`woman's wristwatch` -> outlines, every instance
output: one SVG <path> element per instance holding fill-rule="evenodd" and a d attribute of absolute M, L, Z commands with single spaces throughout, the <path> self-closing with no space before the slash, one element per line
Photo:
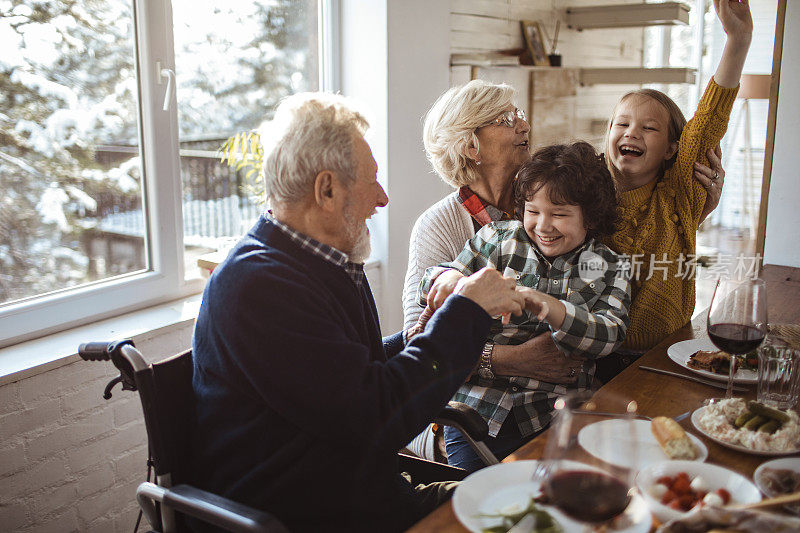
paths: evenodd
<path fill-rule="evenodd" d="M 482 351 L 478 368 L 477 373 L 480 378 L 490 380 L 495 378 L 495 375 L 492 369 L 492 356 L 494 345 L 492 342 L 487 342 Z"/>

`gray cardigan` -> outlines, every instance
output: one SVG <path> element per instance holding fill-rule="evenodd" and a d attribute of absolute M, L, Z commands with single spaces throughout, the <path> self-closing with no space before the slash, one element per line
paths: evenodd
<path fill-rule="evenodd" d="M 408 268 L 406 273 L 403 294 L 404 331 L 415 324 L 423 309 L 419 307 L 417 295 L 420 283 L 427 268 L 441 263 L 453 261 L 464 247 L 466 242 L 476 234 L 471 216 L 458 200 L 458 191 L 454 191 L 421 214 L 415 223 L 411 233 L 409 248 Z"/>

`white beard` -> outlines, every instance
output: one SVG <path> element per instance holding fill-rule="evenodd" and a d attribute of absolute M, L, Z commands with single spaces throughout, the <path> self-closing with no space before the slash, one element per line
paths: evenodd
<path fill-rule="evenodd" d="M 364 222 L 359 223 L 351 218 L 346 209 L 345 214 L 346 223 L 345 230 L 349 242 L 352 243 L 349 250 L 345 250 L 350 262 L 358 264 L 363 264 L 367 259 L 371 252 L 371 246 L 369 229 Z"/>

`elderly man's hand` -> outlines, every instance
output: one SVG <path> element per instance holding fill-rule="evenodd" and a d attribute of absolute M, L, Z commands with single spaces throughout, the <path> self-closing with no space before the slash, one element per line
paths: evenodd
<path fill-rule="evenodd" d="M 510 277 L 504 277 L 495 269 L 485 267 L 469 277 L 462 277 L 457 283 L 453 293 L 469 298 L 484 309 L 491 316 L 497 316 L 502 315 L 504 324 L 508 323 L 510 314 L 518 315 L 522 313 L 525 303 L 525 296 L 515 290 L 516 280 Z"/>

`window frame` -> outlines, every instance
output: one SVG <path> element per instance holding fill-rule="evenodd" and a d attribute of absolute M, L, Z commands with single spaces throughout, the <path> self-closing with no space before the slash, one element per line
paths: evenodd
<path fill-rule="evenodd" d="M 139 94 L 139 136 L 142 161 L 143 205 L 146 231 L 145 238 L 148 268 L 143 272 L 122 275 L 5 305 L 0 307 L 0 348 L 191 295 L 203 291 L 203 279 L 184 280 L 182 196 L 179 153 L 177 109 L 175 91 L 170 96 L 170 106 L 163 111 L 166 83 L 160 83 L 160 68 L 175 69 L 172 9 L 170 0 L 133 0 L 134 38 Z M 320 81 L 321 90 L 338 90 L 339 58 L 339 0 L 318 0 Z"/>

